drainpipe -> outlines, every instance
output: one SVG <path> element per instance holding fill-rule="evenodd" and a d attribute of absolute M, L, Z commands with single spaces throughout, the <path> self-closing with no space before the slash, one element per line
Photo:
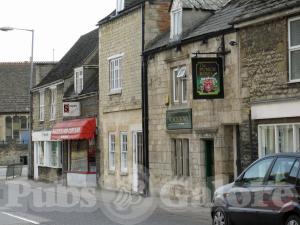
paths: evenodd
<path fill-rule="evenodd" d="M 252 120 L 251 115 L 251 111 L 250 109 L 249 116 L 249 139 L 250 143 L 251 157 L 251 164 L 254 160 L 254 153 L 253 144 L 253 140 L 252 133 L 253 135 Z"/>
<path fill-rule="evenodd" d="M 149 196 L 149 156 L 148 143 L 149 139 L 148 134 L 149 136 L 148 125 L 148 69 L 147 71 L 148 65 L 148 61 L 147 56 L 144 55 L 145 43 L 145 3 L 143 3 L 141 7 L 142 13 L 142 66 L 141 70 L 142 74 L 142 117 L 143 139 L 143 155 L 144 167 L 143 172 L 145 185 L 144 194 L 145 196 Z"/>

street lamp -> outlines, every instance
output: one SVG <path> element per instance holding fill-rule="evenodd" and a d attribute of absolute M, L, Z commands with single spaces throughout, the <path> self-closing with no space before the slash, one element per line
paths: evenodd
<path fill-rule="evenodd" d="M 26 31 L 31 32 L 32 36 L 31 48 L 30 67 L 31 65 L 30 74 L 29 95 L 29 133 L 28 152 L 29 155 L 28 160 L 28 177 L 32 177 L 32 150 L 31 148 L 32 144 L 31 139 L 32 121 L 32 108 L 31 93 L 33 77 L 33 59 L 34 41 L 34 30 L 32 29 L 17 28 L 11 27 L 0 27 L 0 31 L 4 31 L 4 32 L 16 30 Z"/>

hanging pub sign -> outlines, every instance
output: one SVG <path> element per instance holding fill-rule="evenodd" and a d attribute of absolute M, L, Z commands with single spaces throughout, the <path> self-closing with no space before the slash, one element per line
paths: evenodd
<path fill-rule="evenodd" d="M 193 93 L 194 99 L 207 99 L 222 98 L 224 97 L 223 82 L 223 62 L 222 58 L 192 58 L 193 80 Z"/>

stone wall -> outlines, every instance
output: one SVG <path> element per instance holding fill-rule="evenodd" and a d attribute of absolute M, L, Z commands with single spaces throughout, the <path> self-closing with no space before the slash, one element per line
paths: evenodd
<path fill-rule="evenodd" d="M 287 18 L 283 18 L 244 28 L 240 29 L 240 53 L 241 75 L 241 95 L 243 99 L 242 104 L 242 124 L 240 128 L 241 133 L 242 167 L 244 168 L 255 159 L 258 157 L 257 123 L 263 123 L 263 121 L 252 121 L 252 135 L 250 135 L 250 123 L 249 118 L 251 107 L 254 103 L 275 100 L 281 100 L 289 98 L 300 97 L 300 83 L 289 83 L 288 60 L 288 27 Z"/>
<path fill-rule="evenodd" d="M 151 182 L 150 192 L 155 195 L 160 194 L 172 195 L 178 192 L 176 184 L 185 186 L 184 190 L 181 190 L 183 196 L 188 196 L 196 201 L 203 202 L 207 202 L 206 187 L 206 170 L 205 149 L 204 144 L 206 140 L 212 140 L 214 143 L 215 167 L 214 168 L 216 176 L 214 179 L 217 187 L 232 180 L 234 173 L 234 140 L 235 126 L 241 122 L 240 87 L 240 82 L 238 70 L 238 48 L 229 45 L 229 41 L 236 41 L 237 37 L 236 33 L 225 35 L 226 50 L 232 51 L 226 56 L 225 63 L 224 86 L 224 99 L 206 100 L 193 100 L 192 59 L 193 53 L 198 51 L 203 52 L 216 52 L 221 44 L 221 38 L 219 37 L 209 39 L 206 45 L 201 41 L 181 46 L 181 52 L 174 49 L 168 50 L 155 54 L 149 61 L 148 72 L 149 104 L 149 149 Z M 190 176 L 186 178 L 179 178 L 175 177 L 172 170 L 171 149 L 171 138 L 189 139 L 189 162 Z M 172 82 L 171 77 L 173 68 L 184 65 L 187 67 L 187 86 L 188 100 L 186 104 L 174 104 L 172 101 Z M 187 109 L 192 108 L 193 130 L 184 130 L 168 131 L 166 127 L 166 111 L 176 109 Z M 216 57 L 211 55 L 201 55 L 201 57 Z"/>
<path fill-rule="evenodd" d="M 18 144 L 14 142 L 11 142 L 7 144 L 2 144 L 0 141 L 0 166 L 6 166 L 10 164 L 20 163 L 21 162 L 20 159 L 21 156 L 28 156 L 28 145 L 24 145 Z"/>

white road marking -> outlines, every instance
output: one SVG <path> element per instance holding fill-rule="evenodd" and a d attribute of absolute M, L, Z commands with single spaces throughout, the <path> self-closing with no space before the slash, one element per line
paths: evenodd
<path fill-rule="evenodd" d="M 3 214 L 17 219 L 22 220 L 26 222 L 32 223 L 33 224 L 38 225 L 41 223 L 31 220 L 21 217 L 15 215 L 5 212 L 0 212 Z"/>

